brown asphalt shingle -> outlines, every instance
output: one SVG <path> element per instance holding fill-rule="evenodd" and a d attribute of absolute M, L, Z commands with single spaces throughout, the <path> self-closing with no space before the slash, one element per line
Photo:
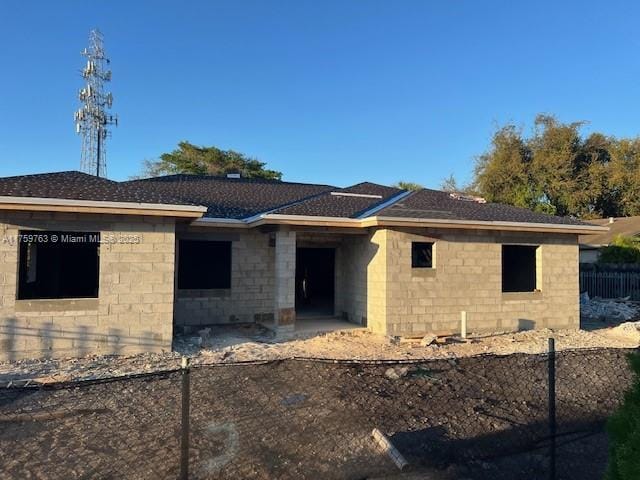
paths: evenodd
<path fill-rule="evenodd" d="M 78 200 L 148 203 L 187 205 L 198 205 L 198 204 L 171 196 L 168 192 L 162 193 L 156 190 L 139 188 L 129 182 L 118 182 L 75 171 L 59 172 L 8 177 L 0 178 L 0 196 L 33 197 Z"/>
<path fill-rule="evenodd" d="M 609 231 L 591 235 L 581 235 L 579 238 L 579 243 L 584 245 L 597 246 L 609 245 L 615 240 L 617 236 L 630 237 L 637 237 L 640 233 L 640 216 L 632 216 L 630 217 L 621 217 L 589 220 L 589 222 L 598 226 L 604 226 L 609 228 Z"/>
<path fill-rule="evenodd" d="M 376 184 L 366 182 L 346 188 L 337 189 L 291 206 L 280 209 L 272 213 L 278 214 L 356 218 L 367 211 L 379 205 L 400 194 L 403 190 Z M 340 195 L 340 193 L 354 194 L 375 195 L 380 198 L 363 197 L 344 195 Z"/>
<path fill-rule="evenodd" d="M 332 186 L 284 182 L 275 180 L 253 179 L 237 179 L 195 175 L 172 175 L 128 182 L 142 189 L 154 191 L 160 194 L 177 197 L 189 202 L 209 207 L 205 217 L 242 219 L 315 196 L 336 189 Z"/>
<path fill-rule="evenodd" d="M 391 201 L 405 191 L 395 188 L 366 182 L 343 188 L 326 185 L 294 183 L 260 179 L 238 179 L 193 175 L 173 175 L 148 179 L 117 182 L 74 171 L 0 178 L 0 196 L 36 197 L 65 199 L 205 206 L 208 210 L 204 216 L 219 218 L 243 219 L 267 212 L 279 214 L 359 218 L 370 209 Z M 581 225 L 586 224 L 571 218 L 551 216 L 516 207 L 491 203 L 484 204 L 452 198 L 449 193 L 424 189 L 409 194 L 374 214 L 378 216 L 406 218 L 440 219 Z M 331 192 L 373 195 L 378 197 L 332 195 Z"/>
<path fill-rule="evenodd" d="M 445 192 L 427 189 L 422 189 L 411 194 L 400 201 L 376 213 L 377 216 L 427 219 L 439 219 L 514 222 L 574 225 L 586 225 L 586 223 L 572 218 L 555 216 L 507 205 L 492 203 L 480 203 L 473 201 L 454 199 L 449 193 Z"/>

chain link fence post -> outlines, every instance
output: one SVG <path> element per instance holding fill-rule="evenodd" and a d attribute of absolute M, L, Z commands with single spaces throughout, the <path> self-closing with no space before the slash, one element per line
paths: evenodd
<path fill-rule="evenodd" d="M 182 385 L 182 402 L 181 437 L 180 479 L 181 480 L 188 480 L 189 446 L 189 418 L 190 396 L 190 382 L 189 359 L 186 357 L 182 357 L 181 371 Z"/>
<path fill-rule="evenodd" d="M 549 480 L 556 480 L 556 393 L 555 348 L 555 338 L 548 338 L 548 392 L 549 396 L 548 401 L 549 435 L 550 442 L 549 446 Z"/>

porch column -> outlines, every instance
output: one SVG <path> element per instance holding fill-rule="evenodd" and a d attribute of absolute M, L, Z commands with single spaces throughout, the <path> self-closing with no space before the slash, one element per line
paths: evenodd
<path fill-rule="evenodd" d="M 295 323 L 295 284 L 296 262 L 296 231 L 284 231 L 278 230 L 275 234 L 275 302 L 274 317 L 276 326 L 278 331 L 293 331 Z"/>

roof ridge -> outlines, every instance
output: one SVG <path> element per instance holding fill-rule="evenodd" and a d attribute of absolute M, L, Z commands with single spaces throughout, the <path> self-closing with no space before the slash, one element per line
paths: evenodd
<path fill-rule="evenodd" d="M 353 188 L 364 185 L 369 185 L 391 189 L 400 190 L 404 190 L 404 189 L 394 186 L 368 181 L 364 181 L 345 187 L 341 187 L 344 189 L 348 189 Z"/>
<path fill-rule="evenodd" d="M 105 177 L 100 177 L 77 170 L 66 170 L 62 171 L 50 172 L 45 172 L 31 173 L 19 175 L 15 175 L 0 177 L 0 180 L 9 180 L 23 178 L 46 177 L 63 175 L 74 174 L 78 174 L 78 175 L 115 183 L 121 183 L 114 180 L 109 179 Z"/>
<path fill-rule="evenodd" d="M 153 177 L 135 179 L 124 181 L 118 183 L 132 183 L 143 182 L 166 179 L 173 177 L 180 179 L 191 179 L 210 180 L 223 181 L 231 183 L 260 183 L 271 184 L 300 185 L 304 185 L 324 187 L 335 189 L 336 188 L 341 188 L 333 185 L 313 183 L 297 182 L 285 181 L 281 180 L 256 177 L 248 177 L 232 178 L 216 175 L 199 174 L 177 173 L 175 174 L 164 175 Z"/>
<path fill-rule="evenodd" d="M 387 199 L 383 199 L 375 204 L 369 208 L 356 213 L 352 218 L 366 218 L 371 216 L 371 215 L 379 212 L 386 208 L 389 208 L 394 206 L 401 200 L 407 199 L 417 192 L 415 191 L 400 189 L 400 191 L 396 194 Z"/>
<path fill-rule="evenodd" d="M 264 215 L 276 212 L 280 210 L 301 204 L 319 197 L 330 194 L 332 190 L 329 190 L 314 194 L 313 194 L 303 198 L 290 203 L 281 205 L 272 209 L 261 212 L 246 218 L 258 217 L 256 216 Z"/>

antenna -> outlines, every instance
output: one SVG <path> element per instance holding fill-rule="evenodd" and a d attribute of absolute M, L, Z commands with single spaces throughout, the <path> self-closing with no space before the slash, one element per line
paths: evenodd
<path fill-rule="evenodd" d="M 104 93 L 104 83 L 111 81 L 111 71 L 106 68 L 110 63 L 103 46 L 103 36 L 99 30 L 95 29 L 90 31 L 89 40 L 89 47 L 84 49 L 80 54 L 88 59 L 81 73 L 86 85 L 78 93 L 78 97 L 82 105 L 74 114 L 76 132 L 82 136 L 81 165 L 81 171 L 101 177 L 106 176 L 106 153 L 105 142 L 111 133 L 108 128 L 111 124 L 117 126 L 118 122 L 117 116 L 109 114 L 106 110 L 111 109 L 113 101 L 112 93 Z"/>

